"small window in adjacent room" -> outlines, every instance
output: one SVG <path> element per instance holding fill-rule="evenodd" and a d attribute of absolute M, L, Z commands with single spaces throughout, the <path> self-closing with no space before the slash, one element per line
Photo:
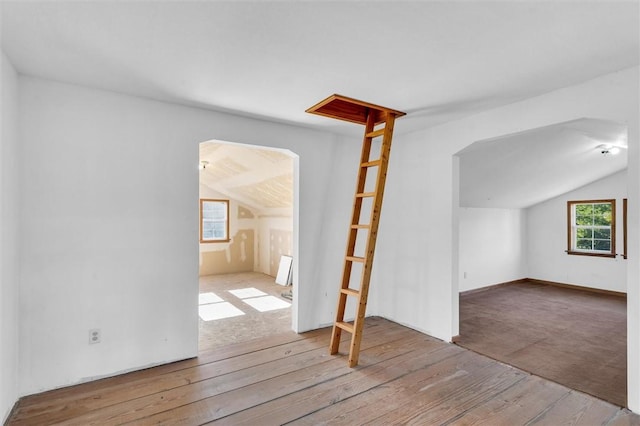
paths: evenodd
<path fill-rule="evenodd" d="M 591 200 L 587 201 L 568 201 L 567 205 L 568 229 L 568 254 L 581 255 L 615 257 L 615 200 Z"/>
<path fill-rule="evenodd" d="M 229 242 L 229 200 L 200 199 L 200 243 Z"/>

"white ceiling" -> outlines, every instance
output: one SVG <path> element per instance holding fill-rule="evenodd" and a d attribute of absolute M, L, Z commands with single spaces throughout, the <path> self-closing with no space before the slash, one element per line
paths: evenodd
<path fill-rule="evenodd" d="M 627 126 L 608 121 L 595 119 L 581 119 L 502 137 L 476 142 L 458 153 L 460 160 L 460 205 L 464 207 L 499 208 L 526 208 L 625 169 L 627 165 Z M 618 154 L 602 154 L 604 144 L 620 147 Z"/>
<path fill-rule="evenodd" d="M 0 1 L 2 49 L 20 73 L 144 97 L 351 134 L 360 135 L 361 126 L 307 114 L 303 111 L 334 92 L 409 113 L 395 124 L 397 134 L 448 121 L 591 79 L 598 76 L 640 64 L 639 1 L 371 1 L 256 1 Z M 504 158 L 509 149 L 482 154 L 494 172 L 500 165 L 505 173 L 556 169 L 542 165 L 516 170 L 511 165 L 525 166 L 530 159 L 521 156 L 517 162 Z M 510 138 L 509 146 L 540 136 L 566 136 L 568 128 L 560 127 Z M 533 195 L 510 200 L 509 205 L 526 205 L 540 198 L 541 185 L 534 188 L 534 178 L 521 177 Z M 476 187 L 467 202 L 500 198 Z M 557 148 L 553 156 L 536 157 L 539 163 L 550 157 L 561 163 L 569 162 Z M 595 177 L 580 174 L 592 168 L 573 170 L 576 184 Z M 498 141 L 478 145 L 486 148 Z M 468 173 L 483 173 L 472 168 Z"/>
<path fill-rule="evenodd" d="M 191 1 L 2 1 L 2 47 L 20 73 L 179 103 L 349 132 L 360 127 L 304 113 L 305 109 L 335 92 L 410 113 L 396 124 L 397 133 L 445 121 L 580 82 L 639 64 L 638 1 L 469 1 L 377 2 L 269 1 L 249 2 Z"/>

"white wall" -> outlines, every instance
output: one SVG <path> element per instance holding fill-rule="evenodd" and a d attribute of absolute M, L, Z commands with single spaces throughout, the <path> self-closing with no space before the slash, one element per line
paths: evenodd
<path fill-rule="evenodd" d="M 623 237 L 622 216 L 622 199 L 627 197 L 627 173 L 623 171 L 571 192 L 523 210 L 509 209 L 459 208 L 459 291 L 465 291 L 524 278 L 530 278 L 620 292 L 626 292 L 627 282 L 627 263 L 621 258 L 606 258 L 583 256 L 570 256 L 566 254 L 566 201 L 617 198 L 617 241 L 618 253 L 622 252 Z"/>
<path fill-rule="evenodd" d="M 18 312 L 19 298 L 19 271 L 18 266 L 19 236 L 19 190 L 18 161 L 19 151 L 17 122 L 18 80 L 16 72 L 6 56 L 1 51 L 0 66 L 1 80 L 0 91 L 1 106 L 0 127 L 0 323 L 0 423 L 4 423 L 18 396 L 18 355 L 19 341 L 18 332 L 19 316 Z"/>
<path fill-rule="evenodd" d="M 458 334 L 458 264 L 459 250 L 457 212 L 458 188 L 455 184 L 458 170 L 453 155 L 473 142 L 585 117 L 606 119 L 627 124 L 629 129 L 629 156 L 628 179 L 630 256 L 628 261 L 629 405 L 633 410 L 640 410 L 640 294 L 638 287 L 640 272 L 639 210 L 640 192 L 640 148 L 638 142 L 638 68 L 635 67 L 509 105 L 411 134 L 395 136 L 386 193 L 371 291 L 371 304 L 379 314 L 446 340 Z M 403 127 L 399 119 L 396 128 L 399 133 Z"/>
<path fill-rule="evenodd" d="M 216 139 L 286 148 L 298 154 L 294 224 L 301 238 L 294 251 L 296 329 L 302 331 L 330 323 L 333 319 L 353 192 L 360 142 L 313 131 L 30 78 L 20 78 L 19 102 L 24 151 L 22 159 L 24 240 L 21 252 L 23 276 L 20 319 L 21 393 L 29 393 L 123 370 L 195 355 L 197 344 L 197 249 L 198 142 Z M 458 256 L 457 220 L 454 154 L 475 141 L 584 117 L 608 119 L 629 124 L 629 259 L 628 263 L 629 351 L 629 402 L 632 409 L 640 410 L 640 317 L 638 216 L 640 153 L 638 142 L 638 69 L 634 68 L 416 133 L 402 135 L 402 118 L 397 122 L 372 282 L 369 314 L 378 314 L 446 340 L 457 334 Z M 105 340 L 99 345 L 87 346 L 87 329 L 102 327 Z"/>
<path fill-rule="evenodd" d="M 430 143 L 422 131 L 405 135 L 399 134 L 394 135 L 394 146 L 391 153 L 383 208 L 381 215 L 370 294 L 369 314 L 377 314 L 444 340 L 448 340 L 453 336 L 451 325 L 452 311 L 451 291 L 452 269 L 451 263 L 452 231 L 450 169 L 447 176 L 447 165 L 451 163 L 451 154 L 443 159 L 429 148 Z M 402 131 L 402 118 L 396 122 L 396 131 Z"/>
<path fill-rule="evenodd" d="M 613 258 L 567 255 L 567 201 L 607 199 L 616 199 L 616 253 L 622 253 L 623 241 L 622 199 L 627 197 L 627 172 L 623 171 L 563 195 L 531 207 L 527 211 L 528 226 L 527 248 L 529 263 L 529 278 L 531 278 L 620 292 L 627 292 L 627 261 L 620 257 Z"/>
<path fill-rule="evenodd" d="M 476 208 L 460 208 L 459 215 L 459 266 L 459 291 L 465 291 L 520 279 L 527 277 L 526 237 L 526 215 L 524 210 L 518 209 Z"/>
<path fill-rule="evenodd" d="M 294 246 L 294 279 L 298 284 L 294 302 L 295 329 L 305 331 L 331 322 L 335 293 L 329 290 L 342 265 L 323 256 L 332 246 L 327 234 L 344 234 L 343 224 L 335 220 L 338 211 L 352 207 L 334 203 L 334 199 L 350 189 L 330 186 L 334 178 L 331 167 L 334 147 L 345 142 L 330 134 L 315 131 L 31 78 L 20 76 L 20 113 L 23 149 L 23 195 L 20 208 L 25 222 L 21 255 L 22 279 L 20 341 L 21 354 L 20 393 L 27 394 L 87 379 L 197 355 L 198 232 L 198 143 L 214 139 L 289 149 L 300 156 L 296 161 L 295 214 L 299 212 L 299 246 Z M 101 328 L 103 343 L 88 346 L 88 329 Z"/>

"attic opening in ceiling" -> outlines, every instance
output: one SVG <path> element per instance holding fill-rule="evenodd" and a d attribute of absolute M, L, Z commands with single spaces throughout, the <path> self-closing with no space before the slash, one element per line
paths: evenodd
<path fill-rule="evenodd" d="M 530 355 L 534 350 L 562 352 L 562 348 L 549 348 L 549 335 L 558 336 L 557 330 L 548 324 L 499 324 L 512 330 L 499 337 L 491 335 L 490 329 L 497 329 L 498 314 L 492 317 L 495 326 L 486 326 L 487 334 L 474 332 L 470 322 L 482 317 L 468 301 L 474 292 L 489 290 L 483 297 L 499 297 L 496 286 L 565 285 L 598 291 L 607 310 L 606 293 L 615 293 L 622 304 L 619 324 L 603 338 L 593 335 L 589 341 L 605 341 L 608 337 L 620 344 L 620 353 L 626 353 L 626 321 L 623 302 L 627 287 L 627 265 L 622 256 L 604 259 L 567 255 L 567 205 L 568 201 L 616 199 L 616 222 L 623 224 L 623 201 L 627 196 L 627 125 L 603 119 L 582 118 L 475 142 L 454 155 L 454 190 L 459 199 L 456 212 L 457 244 L 453 261 L 457 268 L 454 286 L 461 293 L 456 310 L 459 314 L 459 344 L 541 376 L 621 405 L 625 405 L 624 394 L 613 402 L 610 392 L 598 383 L 609 383 L 608 387 L 626 388 L 626 363 L 609 359 L 606 366 L 593 365 L 585 375 L 594 384 L 592 388 L 584 388 L 551 375 L 551 370 L 562 371 L 560 356 L 555 367 L 530 368 L 519 358 L 514 336 L 539 336 L 525 348 Z M 509 342 L 511 352 L 502 354 L 486 352 L 491 340 Z M 596 377 L 614 364 L 618 364 L 617 379 L 621 382 L 613 386 L 611 377 Z M 623 226 L 616 228 L 616 253 L 623 253 Z M 581 347 L 565 347 L 574 357 L 589 357 Z M 552 303 L 539 309 L 548 309 L 548 319 L 559 307 Z M 578 323 L 597 324 L 598 318 L 585 318 Z"/>
<path fill-rule="evenodd" d="M 217 141 L 202 142 L 199 147 L 199 171 L 200 229 L 217 227 L 221 238 L 201 239 L 199 252 L 200 300 L 200 345 L 230 343 L 291 329 L 297 313 L 291 306 L 295 297 L 292 286 L 275 283 L 282 259 L 297 258 L 297 229 L 295 183 L 297 156 L 288 150 Z M 207 218 L 201 207 L 207 202 L 219 209 Z M 296 284 L 297 271 L 292 267 L 290 283 Z"/>

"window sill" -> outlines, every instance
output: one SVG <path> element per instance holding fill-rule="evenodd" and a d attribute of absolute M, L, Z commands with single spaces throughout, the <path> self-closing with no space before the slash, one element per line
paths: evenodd
<path fill-rule="evenodd" d="M 600 257 L 611 258 L 615 258 L 616 256 L 615 254 L 607 253 L 594 253 L 575 251 L 567 251 L 565 252 L 569 255 L 578 255 L 583 256 Z"/>
<path fill-rule="evenodd" d="M 225 240 L 200 240 L 201 245 L 202 244 L 215 243 L 228 243 L 232 240 L 228 239 L 223 239 Z"/>

